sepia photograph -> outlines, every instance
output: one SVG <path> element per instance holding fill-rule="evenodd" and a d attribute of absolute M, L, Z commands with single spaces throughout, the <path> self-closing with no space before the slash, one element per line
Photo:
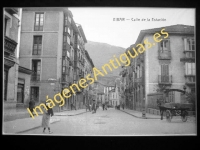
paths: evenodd
<path fill-rule="evenodd" d="M 169 136 L 184 135 L 197 136 L 197 117 L 196 52 L 196 8 L 144 7 L 66 7 L 3 7 L 3 71 L 2 129 L 3 135 L 29 135 L 52 136 Z"/>

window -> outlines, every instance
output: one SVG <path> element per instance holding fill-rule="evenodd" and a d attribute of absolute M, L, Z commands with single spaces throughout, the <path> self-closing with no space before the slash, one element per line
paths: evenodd
<path fill-rule="evenodd" d="M 68 18 L 66 14 L 65 19 L 65 27 L 68 23 L 66 22 L 68 21 L 67 17 Z"/>
<path fill-rule="evenodd" d="M 160 48 L 161 52 L 165 51 L 166 50 L 170 50 L 169 47 L 169 40 L 164 40 L 160 42 Z"/>
<path fill-rule="evenodd" d="M 74 60 L 74 52 L 75 51 L 71 50 L 71 59 Z"/>
<path fill-rule="evenodd" d="M 4 14 L 5 14 L 4 19 L 5 22 L 4 23 L 5 27 L 4 25 L 4 35 L 9 37 L 10 35 L 10 30 L 12 27 L 12 16 L 8 13 L 5 11 Z"/>
<path fill-rule="evenodd" d="M 66 66 L 66 61 L 64 57 L 63 60 L 63 66 Z"/>
<path fill-rule="evenodd" d="M 31 100 L 33 100 L 37 102 L 39 101 L 39 87 L 31 87 L 31 96 L 30 94 Z"/>
<path fill-rule="evenodd" d="M 186 70 L 185 74 L 188 75 L 195 75 L 195 63 L 185 63 L 185 72 Z"/>
<path fill-rule="evenodd" d="M 66 49 L 67 37 L 65 34 L 63 37 L 63 49 Z"/>
<path fill-rule="evenodd" d="M 42 41 L 42 36 L 34 36 L 33 47 L 33 53 L 31 54 L 36 55 L 41 55 Z"/>
<path fill-rule="evenodd" d="M 44 17 L 44 13 L 35 13 L 35 22 L 34 31 L 43 31 Z"/>
<path fill-rule="evenodd" d="M 4 32 L 4 35 L 6 35 L 6 33 L 8 22 L 8 18 L 5 17 Z"/>
<path fill-rule="evenodd" d="M 142 68 L 144 67 L 140 67 L 140 77 L 142 77 Z"/>
<path fill-rule="evenodd" d="M 64 29 L 64 32 L 67 32 L 67 27 L 65 25 Z"/>
<path fill-rule="evenodd" d="M 70 59 L 70 53 L 67 49 L 67 55 Z"/>
<path fill-rule="evenodd" d="M 68 32 L 70 36 L 70 28 L 68 26 Z"/>
<path fill-rule="evenodd" d="M 69 15 L 68 18 L 68 19 L 71 24 L 71 19 Z"/>
<path fill-rule="evenodd" d="M 169 65 L 168 64 L 165 64 L 161 65 L 161 82 L 169 82 Z"/>
<path fill-rule="evenodd" d="M 70 39 L 67 35 L 67 42 L 70 46 Z"/>
<path fill-rule="evenodd" d="M 186 52 L 188 50 L 195 50 L 195 42 L 193 38 L 186 38 L 184 40 L 185 48 Z"/>
<path fill-rule="evenodd" d="M 66 66 L 63 66 L 62 69 L 63 74 L 65 74 L 66 70 Z"/>
<path fill-rule="evenodd" d="M 41 65 L 41 61 L 39 60 L 32 60 L 32 68 L 33 72 L 32 77 L 32 81 L 39 81 L 40 79 Z"/>
<path fill-rule="evenodd" d="M 162 76 L 166 76 L 167 75 L 168 77 L 169 73 L 169 65 L 168 64 L 165 64 L 161 65 L 161 74 Z"/>
<path fill-rule="evenodd" d="M 167 102 L 174 102 L 175 96 L 175 91 L 172 91 L 168 93 L 169 101 Z"/>
<path fill-rule="evenodd" d="M 140 76 L 140 66 L 137 66 L 137 70 L 136 68 L 137 72 L 137 78 L 141 77 Z"/>

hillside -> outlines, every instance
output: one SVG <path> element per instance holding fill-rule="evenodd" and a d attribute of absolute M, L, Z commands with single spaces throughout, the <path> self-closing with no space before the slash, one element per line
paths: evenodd
<path fill-rule="evenodd" d="M 125 52 L 125 48 L 115 46 L 104 43 L 103 43 L 88 41 L 88 43 L 86 43 L 85 48 L 88 52 L 90 56 L 93 61 L 94 65 L 97 69 L 102 70 L 101 68 L 104 64 L 109 63 L 110 59 L 114 59 L 114 55 L 119 58 L 120 55 Z M 119 73 L 121 68 L 120 67 L 116 69 L 111 70 L 113 71 L 108 71 L 108 74 L 105 76 L 119 76 Z M 116 66 L 118 66 L 117 63 Z"/>
<path fill-rule="evenodd" d="M 103 43 L 88 41 L 88 42 L 85 46 L 85 48 L 88 52 L 90 56 L 93 61 L 94 65 L 97 69 L 102 70 L 102 68 L 101 68 L 104 64 L 109 63 L 110 59 L 114 59 L 114 54 L 118 59 L 120 55 L 125 52 L 125 48 L 115 46 L 104 43 Z M 97 76 L 99 84 L 98 92 L 103 92 L 103 89 L 104 85 L 110 86 L 114 86 L 115 84 L 115 79 L 118 77 L 121 70 L 121 67 L 120 67 L 116 69 L 111 70 L 113 71 L 108 71 L 108 74 L 103 77 L 99 75 L 100 76 Z M 114 65 L 118 66 L 117 64 Z"/>

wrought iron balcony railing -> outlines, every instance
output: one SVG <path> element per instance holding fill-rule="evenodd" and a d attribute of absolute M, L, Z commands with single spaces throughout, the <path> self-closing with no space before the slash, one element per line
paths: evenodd
<path fill-rule="evenodd" d="M 172 75 L 158 75 L 158 83 L 161 84 L 172 84 Z"/>
<path fill-rule="evenodd" d="M 179 61 L 184 62 L 194 62 L 195 60 L 195 51 L 193 50 L 194 51 L 190 50 L 187 50 L 189 51 L 184 51 L 184 57 L 179 59 L 181 60 Z"/>
<path fill-rule="evenodd" d="M 17 42 L 16 42 L 8 37 L 6 35 L 4 38 L 4 51 L 9 52 L 7 53 L 14 54 L 15 53 L 16 45 L 17 47 Z"/>
<path fill-rule="evenodd" d="M 171 50 L 159 50 L 158 53 L 158 59 L 171 59 Z"/>
<path fill-rule="evenodd" d="M 40 75 L 38 74 L 32 74 L 31 77 L 31 81 L 40 81 Z"/>
<path fill-rule="evenodd" d="M 186 80 L 185 81 L 187 85 L 191 85 L 195 84 L 196 81 L 195 76 L 196 75 L 185 75 Z"/>

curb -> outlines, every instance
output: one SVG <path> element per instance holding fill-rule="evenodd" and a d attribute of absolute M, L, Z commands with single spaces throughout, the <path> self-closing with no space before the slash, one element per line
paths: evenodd
<path fill-rule="evenodd" d="M 146 118 L 136 116 L 132 114 L 122 110 L 119 111 L 121 111 L 135 117 L 141 119 L 161 119 L 159 118 L 152 118 L 144 117 Z"/>

